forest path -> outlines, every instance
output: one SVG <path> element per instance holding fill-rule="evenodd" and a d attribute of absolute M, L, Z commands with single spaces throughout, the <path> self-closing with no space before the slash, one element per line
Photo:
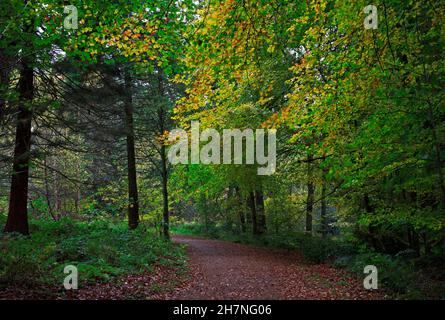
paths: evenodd
<path fill-rule="evenodd" d="M 190 279 L 180 287 L 169 293 L 163 298 L 170 299 L 380 299 L 384 297 L 379 293 L 365 290 L 360 280 L 353 277 L 343 270 L 336 269 L 326 264 L 314 264 L 310 263 L 295 251 L 258 247 L 223 241 L 178 235 L 173 237 L 174 241 L 178 243 L 187 244 L 191 270 Z"/>

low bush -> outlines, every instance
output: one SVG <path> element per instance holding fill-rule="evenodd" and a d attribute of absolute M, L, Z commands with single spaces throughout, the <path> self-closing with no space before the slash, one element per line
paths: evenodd
<path fill-rule="evenodd" d="M 413 264 L 390 255 L 373 252 L 368 252 L 350 256 L 339 257 L 334 263 L 334 266 L 345 268 L 363 278 L 364 267 L 368 265 L 373 265 L 377 267 L 378 273 L 378 279 L 379 283 L 396 294 L 403 297 L 416 298 L 422 297 L 422 293 L 418 285 L 418 275 Z"/>
<path fill-rule="evenodd" d="M 0 286 L 35 285 L 50 285 L 61 286 L 66 275 L 63 271 L 66 265 L 74 265 L 78 267 L 79 285 L 101 281 L 105 281 L 116 276 L 150 270 L 155 263 L 180 267 L 185 266 L 185 253 L 182 247 L 177 246 L 156 236 L 154 232 L 146 231 L 143 227 L 130 231 L 125 223 L 114 224 L 103 221 L 83 222 L 65 218 L 59 221 L 41 220 L 30 220 L 30 226 L 31 236 L 25 236 L 14 234 L 0 234 Z"/>

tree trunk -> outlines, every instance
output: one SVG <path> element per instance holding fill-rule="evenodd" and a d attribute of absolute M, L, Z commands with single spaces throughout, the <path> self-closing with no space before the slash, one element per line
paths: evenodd
<path fill-rule="evenodd" d="M 47 161 L 47 155 L 45 155 L 44 158 L 44 178 L 45 192 L 45 196 L 48 208 L 48 211 L 50 215 L 54 221 L 58 221 L 53 213 L 51 201 L 51 195 L 49 185 L 48 171 L 47 166 L 48 168 Z"/>
<path fill-rule="evenodd" d="M 414 249 L 418 258 L 421 254 L 420 241 L 419 235 L 412 226 L 408 226 L 408 231 L 410 248 Z"/>
<path fill-rule="evenodd" d="M 243 208 L 239 208 L 239 215 L 241 230 L 242 233 L 246 233 L 246 222 L 244 212 L 242 209 Z"/>
<path fill-rule="evenodd" d="M 321 233 L 324 238 L 327 235 L 328 231 L 327 210 L 327 204 L 326 195 L 327 183 L 326 179 L 325 172 L 323 172 L 323 177 L 321 195 L 321 211 L 320 215 L 321 225 Z"/>
<path fill-rule="evenodd" d="M 248 198 L 248 205 L 251 210 L 251 211 L 252 231 L 253 235 L 258 235 L 257 212 L 256 214 L 255 199 L 254 192 L 250 192 Z"/>
<path fill-rule="evenodd" d="M 208 215 L 207 200 L 206 196 L 204 192 L 201 192 L 200 195 L 201 211 L 203 215 L 204 230 L 207 235 L 209 231 L 208 219 Z"/>
<path fill-rule="evenodd" d="M 13 164 L 13 170 L 11 182 L 9 207 L 8 216 L 4 231 L 7 232 L 18 232 L 22 234 L 29 234 L 27 205 L 28 195 L 29 165 L 30 159 L 31 139 L 32 109 L 31 105 L 34 94 L 34 73 L 33 68 L 30 64 L 30 57 L 22 56 L 20 76 L 18 85 L 20 100 L 18 111 Z M 30 30 L 34 26 L 30 25 L 27 29 Z"/>
<path fill-rule="evenodd" d="M 12 71 L 12 67 L 11 66 L 13 62 L 11 58 L 7 56 L 7 54 L 4 49 L 0 48 L 0 105 L 0 126 L 3 125 L 3 121 L 5 120 L 6 112 L 6 105 L 5 94 L 8 86 L 10 82 L 10 75 Z"/>
<path fill-rule="evenodd" d="M 168 189 L 168 174 L 166 146 L 163 143 L 160 148 L 161 164 L 162 193 L 163 197 L 163 235 L 166 239 L 170 239 L 169 228 L 169 212 Z M 164 109 L 163 103 L 161 103 L 158 112 L 159 130 L 159 134 L 162 136 L 165 132 L 167 125 L 166 120 L 167 122 L 166 112 Z M 160 96 L 164 96 L 164 91 L 162 75 L 160 70 L 158 68 L 158 88 Z"/>
<path fill-rule="evenodd" d="M 312 233 L 313 211 L 314 204 L 315 190 L 315 186 L 313 182 L 313 177 L 312 166 L 311 161 L 308 161 L 307 166 L 307 192 L 306 213 L 306 232 L 311 233 Z"/>
<path fill-rule="evenodd" d="M 373 222 L 372 221 L 369 225 L 368 230 L 370 235 L 372 247 L 378 250 L 381 249 L 381 248 L 378 243 L 376 236 L 377 236 L 377 231 L 375 226 Z M 363 205 L 366 213 L 368 214 L 372 214 L 374 213 L 374 209 L 371 204 L 369 196 L 366 192 L 363 197 Z"/>
<path fill-rule="evenodd" d="M 241 231 L 243 233 L 247 232 L 246 231 L 246 222 L 244 209 L 241 200 L 241 196 L 240 191 L 238 185 L 234 190 L 238 205 L 238 208 L 237 208 L 239 216 Z"/>
<path fill-rule="evenodd" d="M 136 229 L 139 223 L 139 209 L 137 184 L 136 163 L 135 151 L 134 130 L 133 110 L 132 91 L 131 78 L 127 70 L 125 72 L 125 97 L 126 97 L 124 106 L 125 108 L 126 133 L 127 155 L 128 184 L 128 196 L 129 200 L 128 207 L 128 217 L 129 229 Z"/>
<path fill-rule="evenodd" d="M 170 239 L 169 228 L 169 213 L 168 192 L 167 183 L 168 183 L 167 160 L 165 147 L 164 144 L 161 148 L 162 173 L 162 183 L 163 205 L 163 234 L 166 239 Z"/>
<path fill-rule="evenodd" d="M 266 230 L 266 221 L 264 203 L 264 198 L 262 190 L 256 190 L 255 193 L 255 200 L 257 215 L 257 228 L 258 234 L 263 234 Z"/>

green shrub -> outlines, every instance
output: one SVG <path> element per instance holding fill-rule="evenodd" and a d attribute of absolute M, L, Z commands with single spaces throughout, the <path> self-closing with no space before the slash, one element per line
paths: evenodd
<path fill-rule="evenodd" d="M 63 270 L 66 265 L 73 265 L 78 267 L 79 285 L 100 281 L 106 281 L 115 276 L 151 270 L 154 264 L 159 263 L 180 267 L 185 266 L 185 253 L 183 248 L 175 245 L 156 236 L 142 227 L 129 231 L 126 223 L 112 224 L 105 221 L 84 222 L 66 218 L 59 221 L 43 220 L 30 220 L 31 236 L 0 234 L 0 282 L 3 286 L 30 285 L 40 285 L 47 284 L 61 287 L 65 276 Z"/>
<path fill-rule="evenodd" d="M 9 283 L 28 284 L 32 285 L 46 281 L 47 277 L 46 272 L 55 262 L 54 258 L 55 244 L 50 242 L 44 245 L 35 246 L 30 240 L 29 237 L 25 237 L 17 234 L 3 236 L 0 242 L 0 283 L 5 284 Z"/>
<path fill-rule="evenodd" d="M 174 225 L 173 224 L 171 228 L 172 232 L 185 235 L 197 235 L 206 236 L 217 239 L 222 237 L 222 234 L 228 233 L 224 231 L 212 224 L 206 227 L 202 224 L 193 222 L 189 223 Z"/>
<path fill-rule="evenodd" d="M 340 239 L 329 237 L 324 238 L 319 236 L 314 236 L 302 233 L 293 233 L 295 234 L 265 236 L 265 243 L 272 246 L 286 248 L 301 251 L 311 262 L 319 263 L 331 261 L 340 256 L 350 255 L 355 253 L 356 249 L 353 243 Z"/>
<path fill-rule="evenodd" d="M 417 273 L 412 263 L 389 255 L 375 252 L 367 252 L 352 256 L 341 257 L 334 262 L 334 266 L 345 268 L 350 271 L 355 273 L 361 277 L 363 277 L 363 270 L 366 265 L 373 265 L 377 267 L 379 284 L 392 291 L 407 298 L 417 298 L 421 297 L 421 292 L 417 285 Z"/>
<path fill-rule="evenodd" d="M 330 240 L 311 237 L 306 237 L 300 244 L 300 248 L 304 255 L 312 261 L 318 263 L 326 261 L 334 257 L 336 253 L 335 251 L 336 247 L 334 242 Z"/>

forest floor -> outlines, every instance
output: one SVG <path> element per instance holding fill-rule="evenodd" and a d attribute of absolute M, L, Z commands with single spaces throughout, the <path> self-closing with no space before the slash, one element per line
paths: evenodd
<path fill-rule="evenodd" d="M 260 247 L 219 240 L 214 240 L 182 235 L 173 236 L 175 243 L 187 245 L 188 261 L 189 268 L 174 268 L 157 264 L 152 271 L 140 274 L 123 276 L 108 282 L 93 284 L 68 292 L 59 288 L 34 288 L 30 289 L 16 287 L 11 290 L 0 290 L 0 299 L 76 299 L 85 300 L 158 299 L 165 300 L 180 299 L 184 300 L 205 299 L 271 299 L 275 300 L 288 299 L 361 299 L 371 300 L 387 298 L 382 290 L 368 291 L 363 288 L 362 280 L 341 269 L 334 268 L 327 264 L 315 264 L 310 262 L 297 252 L 285 249 Z M 49 295 L 42 295 L 45 289 Z"/>
<path fill-rule="evenodd" d="M 174 290 L 156 297 L 162 299 L 323 299 L 385 299 L 384 293 L 376 291 L 372 292 L 363 288 L 362 280 L 355 278 L 345 271 L 334 268 L 326 264 L 312 264 L 297 252 L 283 249 L 264 248 L 217 240 L 212 240 L 182 235 L 174 237 L 174 241 L 188 246 L 190 270 L 189 279 Z"/>

